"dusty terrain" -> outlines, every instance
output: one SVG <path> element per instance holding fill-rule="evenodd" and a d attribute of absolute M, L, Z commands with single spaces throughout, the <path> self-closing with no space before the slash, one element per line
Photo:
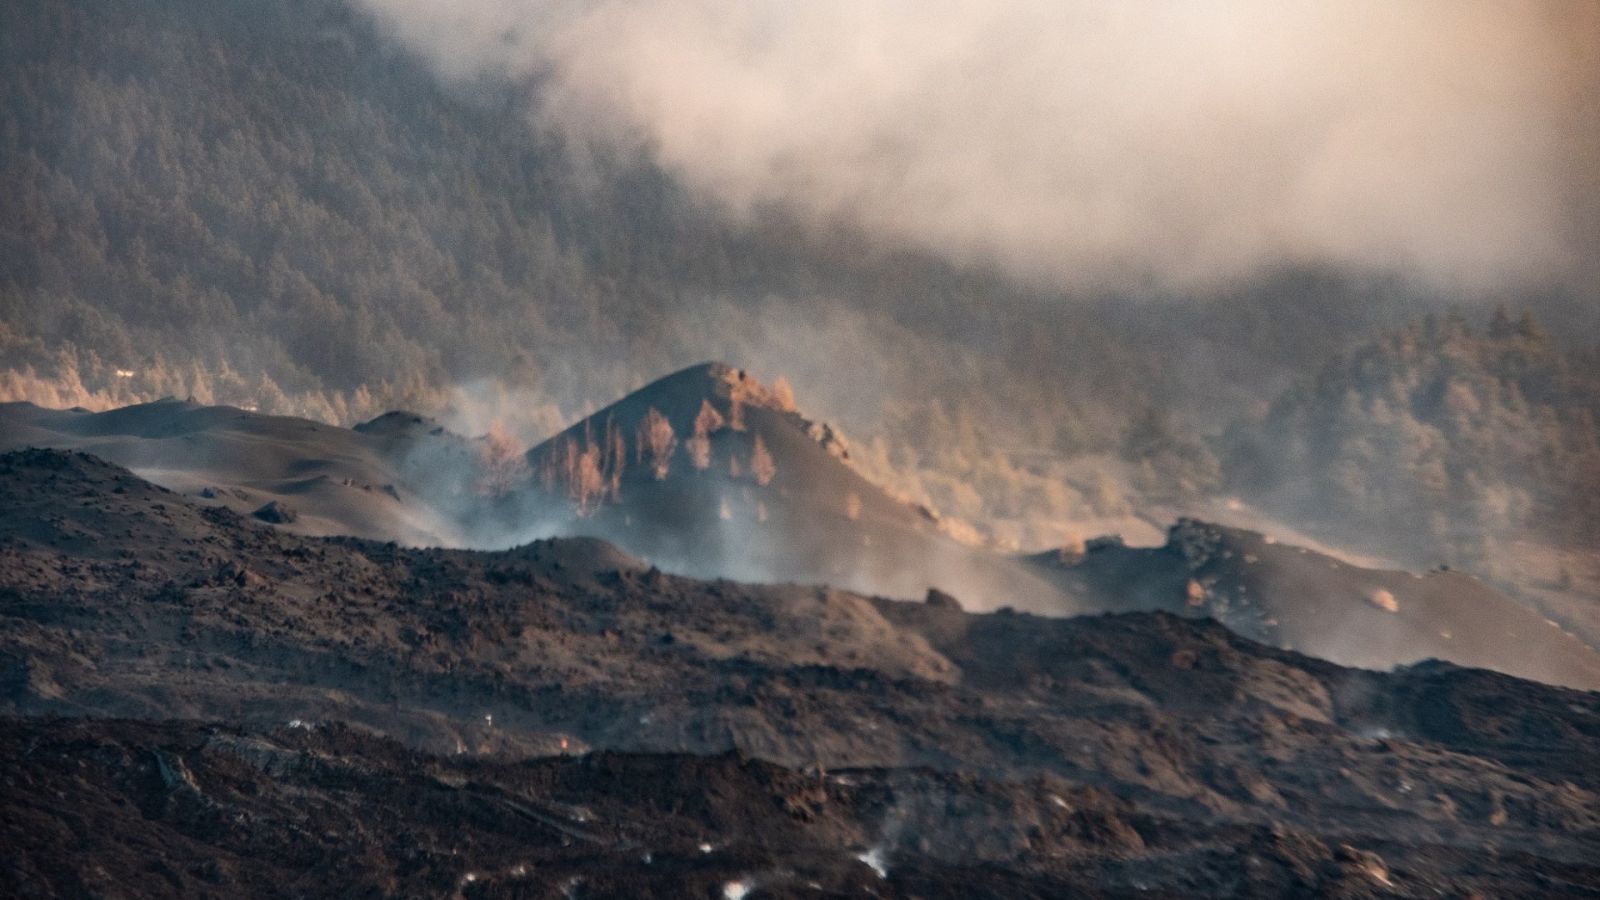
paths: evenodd
<path fill-rule="evenodd" d="M 759 586 L 665 575 L 599 541 L 554 540 L 502 552 L 424 550 L 358 540 L 305 538 L 224 508 L 200 506 L 89 455 L 27 450 L 0 457 L 0 702 L 5 736 L 5 894 L 173 895 L 346 896 L 365 893 L 579 896 L 716 896 L 737 880 L 755 897 L 805 893 L 813 881 L 834 895 L 935 896 L 1169 895 L 1592 896 L 1600 892 L 1600 696 L 1432 661 L 1388 674 L 1349 669 L 1243 639 L 1214 622 L 1146 612 L 1072 619 L 964 611 L 946 594 L 909 603 L 808 586 Z"/>

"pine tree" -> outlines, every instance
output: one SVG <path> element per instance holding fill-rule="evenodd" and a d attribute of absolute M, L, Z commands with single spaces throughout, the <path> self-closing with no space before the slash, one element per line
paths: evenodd
<path fill-rule="evenodd" d="M 750 461 L 750 470 L 759 485 L 766 486 L 771 483 L 776 473 L 775 463 L 761 435 L 757 434 L 755 438 Z"/>
<path fill-rule="evenodd" d="M 636 454 L 639 461 L 648 462 L 657 480 L 664 480 L 670 472 L 671 459 L 678 445 L 674 430 L 666 417 L 652 405 L 638 427 L 636 435 Z"/>
<path fill-rule="evenodd" d="M 709 468 L 711 463 L 711 449 L 710 434 L 722 428 L 725 422 L 721 415 L 708 400 L 703 399 L 701 407 L 695 421 L 693 435 L 685 442 L 685 446 L 695 469 L 704 471 Z"/>

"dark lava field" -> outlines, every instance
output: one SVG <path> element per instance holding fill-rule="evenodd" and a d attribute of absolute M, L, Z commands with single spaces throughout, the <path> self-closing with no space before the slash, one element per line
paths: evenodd
<path fill-rule="evenodd" d="M 22 897 L 775 897 L 1336 896 L 1600 896 L 1600 696 L 1434 661 L 1384 672 L 1351 669 L 1249 641 L 1213 622 L 1152 611 L 1051 619 L 1006 610 L 974 615 L 943 592 L 910 602 L 809 586 L 703 581 L 664 574 L 597 540 L 546 540 L 503 552 L 412 549 L 357 539 L 298 537 L 217 506 L 201 506 L 87 454 L 29 449 L 0 456 L 0 829 L 0 895 Z"/>

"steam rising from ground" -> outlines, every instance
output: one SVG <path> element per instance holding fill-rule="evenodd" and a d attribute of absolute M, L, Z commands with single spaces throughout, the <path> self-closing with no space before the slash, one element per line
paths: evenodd
<path fill-rule="evenodd" d="M 1276 263 L 1320 263 L 1402 270 L 1477 289 L 1552 278 L 1577 281 L 1597 222 L 1600 8 L 1589 0 L 1280 2 L 1103 3 L 1086 0 L 963 0 L 783 3 L 772 0 L 364 0 L 404 41 L 423 52 L 448 78 L 539 78 L 539 116 L 580 143 L 647 153 L 706 197 L 745 217 L 775 203 L 822 227 L 846 221 L 880 237 L 1073 288 L 1142 285 L 1198 290 Z"/>

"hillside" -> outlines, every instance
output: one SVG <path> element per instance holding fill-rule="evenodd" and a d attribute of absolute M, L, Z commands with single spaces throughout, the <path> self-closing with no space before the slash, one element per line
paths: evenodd
<path fill-rule="evenodd" d="M 1434 551 L 1488 573 L 1500 561 L 1502 544 L 1530 535 L 1565 546 L 1585 546 L 1600 529 L 1600 370 L 1591 354 L 1568 351 L 1526 312 L 1515 322 L 1503 306 L 1480 332 L 1458 315 L 1415 323 L 1341 355 L 1276 400 L 1260 420 L 1235 425 L 1222 441 L 1228 481 L 1240 492 L 1266 506 L 1317 524 L 1351 544 L 1381 545 L 1414 558 Z"/>
<path fill-rule="evenodd" d="M 933 585 L 957 593 L 981 609 L 1007 604 L 1042 611 L 1064 608 L 1060 593 L 1001 555 L 953 540 L 934 511 L 891 497 L 849 465 L 849 447 L 829 426 L 804 419 L 786 385 L 775 389 L 730 366 L 712 362 L 666 376 L 599 411 L 527 453 L 532 495 L 512 504 L 518 518 L 564 534 L 598 535 L 675 571 L 767 581 L 819 582 L 895 596 L 920 596 Z"/>
<path fill-rule="evenodd" d="M 50 410 L 24 403 L 0 404 L 0 449 L 51 447 L 84 450 L 141 472 L 146 477 L 191 498 L 279 524 L 303 535 L 350 535 L 422 545 L 460 544 L 464 540 L 460 523 L 446 513 L 452 498 L 469 492 L 479 474 L 479 447 L 416 416 L 387 416 L 350 430 L 301 419 L 168 399 L 97 413 L 80 410 Z"/>
<path fill-rule="evenodd" d="M 1228 487 L 1260 508 L 1294 522 L 1327 542 L 1420 568 L 1446 565 L 1478 575 L 1594 645 L 1600 644 L 1600 551 L 1592 537 L 1600 531 L 1600 357 L 1595 349 L 1548 332 L 1529 311 L 1514 315 L 1502 306 L 1478 328 L 1458 314 L 1415 322 L 1341 355 L 1285 393 L 1259 416 L 1235 423 L 1216 444 Z"/>
<path fill-rule="evenodd" d="M 1058 579 L 1064 589 L 1098 610 L 1160 609 L 1183 615 L 1209 617 L 1248 638 L 1353 665 L 1379 668 L 1433 657 L 1497 669 L 1524 677 L 1593 689 L 1600 688 L 1600 658 L 1589 627 L 1565 628 L 1475 577 L 1446 569 L 1417 573 L 1361 567 L 1255 532 L 1180 519 L 1162 547 L 1129 547 L 1116 540 L 1093 541 L 1082 554 L 1041 554 L 1031 560 Z"/>
<path fill-rule="evenodd" d="M 889 896 L 920 894 L 931 884 L 1019 884 L 1041 896 L 1077 883 L 1116 894 L 1135 884 L 1188 896 L 1279 895 L 1288 890 L 1425 895 L 1443 886 L 1544 883 L 1552 892 L 1580 894 L 1594 879 L 1596 784 L 1597 696 L 1433 662 L 1384 675 L 1343 668 L 1241 639 L 1215 624 L 1150 613 L 1056 621 L 1012 613 L 972 615 L 943 602 L 900 603 L 827 590 L 702 581 L 663 575 L 596 541 L 555 541 L 494 553 L 418 550 L 345 539 L 306 539 L 170 494 L 95 458 L 52 450 L 0 456 L 0 634 L 5 714 L 94 716 L 74 724 L 33 718 L 5 730 L 33 750 L 3 755 L 9 779 L 32 787 L 6 804 L 5 820 L 39 867 L 6 870 L 9 883 L 60 893 L 123 869 L 132 853 L 160 861 L 171 889 L 264 875 L 256 848 L 272 846 L 308 862 L 347 852 L 351 861 L 324 889 L 407 876 L 445 883 L 477 872 L 489 896 L 595 878 L 633 878 L 609 860 L 659 852 L 671 897 L 737 875 L 803 870 L 842 886 L 875 877 L 850 861 L 873 850 L 887 863 Z M 714 755 L 731 749 L 785 768 L 824 767 L 830 779 L 735 761 L 611 757 L 608 752 Z M 90 823 L 102 870 L 67 854 L 66 818 Z M 349 722 L 454 760 L 419 755 L 324 722 Z M 106 715 L 229 721 L 222 727 L 105 722 Z M 410 824 L 371 811 L 414 791 Z M 664 770 L 697 773 L 692 796 L 647 774 Z M 557 756 L 545 762 L 473 761 L 503 754 Z M 506 858 L 507 841 L 522 841 L 531 858 Z M 780 817 L 771 805 L 786 796 L 801 804 Z M 652 802 L 678 813 L 643 814 Z"/>
<path fill-rule="evenodd" d="M 396 47 L 357 5 L 340 0 L 143 4 L 122 0 L 37 0 L 0 10 L 0 193 L 10 196 L 0 246 L 0 383 L 7 399 L 102 407 L 172 395 L 349 425 L 394 407 L 434 412 L 480 381 L 517 428 L 548 428 L 550 406 L 571 415 L 699 358 L 730 355 L 769 361 L 837 401 L 838 411 L 877 431 L 886 408 L 905 400 L 905 425 L 928 409 L 909 359 L 859 360 L 877 384 L 876 396 L 857 396 L 804 348 L 840 337 L 840 325 L 936 359 L 958 355 L 987 378 L 1004 381 L 1007 366 L 961 345 L 978 318 L 961 310 L 969 299 L 1033 310 L 1049 296 L 983 272 L 964 272 L 933 259 L 865 245 L 852 236 L 820 241 L 779 220 L 740 229 L 693 202 L 667 176 L 639 160 L 576 152 L 528 122 L 529 85 L 483 84 L 477 92 L 446 89 L 422 63 Z M 1105 372 L 1130 368 L 1101 327 L 1085 317 L 1049 324 L 1055 341 L 1101 357 Z M 1088 404 L 1042 386 L 1025 390 L 1050 413 L 1049 440 L 1083 442 Z M 1039 326 L 993 337 L 1021 352 Z M 957 401 L 963 418 L 984 412 L 974 397 Z M 968 393 L 941 375 L 946 398 Z"/>
<path fill-rule="evenodd" d="M 1109 611 L 1158 610 L 1189 617 L 1211 616 L 1249 637 L 1347 664 L 1382 668 L 1436 657 L 1572 686 L 1600 687 L 1600 654 L 1591 614 L 1547 600 L 1511 599 L 1500 589 L 1463 574 L 1411 574 L 1356 566 L 1302 547 L 1272 545 L 1258 533 L 1180 521 L 1161 548 L 1125 548 L 1115 541 L 1092 541 L 1087 555 L 1071 550 L 1026 557 L 955 539 L 938 514 L 890 495 L 855 471 L 848 446 L 828 427 L 803 418 L 786 390 L 763 385 L 747 373 L 721 364 L 705 364 L 665 376 L 521 455 L 504 436 L 460 437 L 425 417 L 393 412 L 347 430 L 304 420 L 168 400 L 100 413 L 43 410 L 27 404 L 0 405 L 0 449 L 43 446 L 100 453 L 193 500 L 301 535 L 350 535 L 414 546 L 501 549 L 551 537 L 599 537 L 666 571 L 699 577 L 825 585 L 903 599 L 938 589 L 974 611 L 1008 607 L 1053 616 Z"/>

